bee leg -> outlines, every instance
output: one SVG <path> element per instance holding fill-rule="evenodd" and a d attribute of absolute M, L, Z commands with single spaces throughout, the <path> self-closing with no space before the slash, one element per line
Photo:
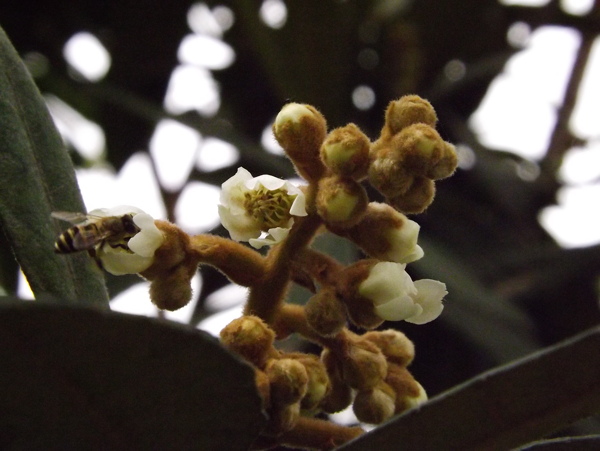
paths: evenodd
<path fill-rule="evenodd" d="M 97 249 L 93 248 L 87 251 L 90 256 L 95 262 L 97 266 L 100 270 L 103 270 L 104 268 L 100 258 L 96 256 L 96 250 Z"/>

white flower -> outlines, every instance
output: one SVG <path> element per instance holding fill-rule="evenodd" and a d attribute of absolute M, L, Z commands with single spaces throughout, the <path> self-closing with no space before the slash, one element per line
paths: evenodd
<path fill-rule="evenodd" d="M 306 216 L 304 192 L 290 182 L 268 175 L 253 177 L 245 168 L 238 168 L 237 173 L 223 184 L 220 198 L 219 213 L 223 226 L 229 231 L 231 238 L 237 241 L 247 241 L 257 249 L 263 246 L 276 244 L 286 237 L 293 223 L 293 216 Z"/>
<path fill-rule="evenodd" d="M 420 227 L 416 222 L 404 217 L 405 220 L 401 228 L 394 228 L 390 230 L 385 235 L 390 244 L 389 250 L 381 256 L 381 259 L 399 263 L 409 263 L 422 258 L 424 254 L 423 250 L 417 243 Z"/>
<path fill-rule="evenodd" d="M 443 310 L 442 300 L 447 293 L 445 284 L 435 280 L 425 279 L 414 282 L 405 270 L 406 265 L 392 262 L 379 262 L 372 267 L 368 277 L 358 287 L 359 294 L 373 302 L 376 314 L 385 320 L 394 321 L 404 320 L 416 324 L 424 324 L 437 318 Z"/>
<path fill-rule="evenodd" d="M 164 243 L 164 236 L 156 226 L 152 217 L 138 208 L 130 206 L 120 206 L 110 209 L 97 209 L 89 212 L 89 216 L 100 218 L 113 217 L 122 218 L 126 215 L 131 214 L 135 228 L 140 229 L 132 236 L 127 233 L 122 237 L 109 235 L 96 249 L 96 256 L 101 262 L 104 269 L 114 275 L 133 274 L 142 272 L 152 264 L 155 251 Z M 102 219 L 90 221 L 102 224 Z M 122 222 L 118 225 L 123 227 Z"/>

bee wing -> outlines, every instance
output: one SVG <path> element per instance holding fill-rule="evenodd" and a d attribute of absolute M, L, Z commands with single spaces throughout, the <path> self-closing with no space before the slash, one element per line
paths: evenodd
<path fill-rule="evenodd" d="M 51 216 L 57 219 L 74 224 L 77 224 L 85 221 L 91 218 L 97 218 L 94 216 L 79 212 L 56 211 L 51 213 Z"/>

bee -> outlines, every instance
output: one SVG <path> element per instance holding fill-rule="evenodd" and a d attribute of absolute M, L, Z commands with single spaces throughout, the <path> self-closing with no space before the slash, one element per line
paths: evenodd
<path fill-rule="evenodd" d="M 127 214 L 120 216 L 101 217 L 82 213 L 66 212 L 53 212 L 52 217 L 75 224 L 60 235 L 55 242 L 54 249 L 56 253 L 63 254 L 67 254 L 82 251 L 88 251 L 93 257 L 95 254 L 95 250 L 104 245 L 105 243 L 114 248 L 119 247 L 128 250 L 127 245 L 128 240 L 141 230 L 133 221 L 133 214 Z M 90 222 L 82 224 L 85 220 Z"/>

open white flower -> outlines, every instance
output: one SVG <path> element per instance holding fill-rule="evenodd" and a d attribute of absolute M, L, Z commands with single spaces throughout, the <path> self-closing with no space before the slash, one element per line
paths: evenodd
<path fill-rule="evenodd" d="M 238 168 L 237 173 L 223 184 L 220 198 L 219 213 L 223 226 L 229 231 L 231 238 L 237 241 L 248 241 L 253 247 L 257 248 L 278 243 L 286 237 L 293 223 L 293 216 L 306 216 L 304 192 L 290 182 L 268 175 L 253 177 L 245 168 Z"/>
<path fill-rule="evenodd" d="M 405 270 L 406 265 L 392 262 L 379 262 L 372 267 L 368 277 L 358 287 L 359 294 L 373 302 L 376 314 L 383 319 L 391 321 L 398 321 L 403 320 L 416 324 L 424 324 L 437 318 L 443 310 L 442 300 L 447 293 L 445 284 L 435 280 L 425 279 L 414 282 Z"/>
<path fill-rule="evenodd" d="M 138 208 L 130 206 L 120 206 L 110 209 L 97 209 L 89 212 L 89 216 L 100 218 L 115 217 L 122 221 L 120 226 L 124 229 L 121 233 L 111 234 L 96 247 L 96 255 L 105 270 L 115 275 L 133 274 L 142 272 L 152 264 L 155 251 L 164 243 L 164 237 L 162 233 L 156 226 L 152 217 Z M 132 215 L 133 232 L 126 230 L 132 225 L 127 225 L 125 215 Z M 92 219 L 92 222 L 102 223 L 102 219 Z"/>

